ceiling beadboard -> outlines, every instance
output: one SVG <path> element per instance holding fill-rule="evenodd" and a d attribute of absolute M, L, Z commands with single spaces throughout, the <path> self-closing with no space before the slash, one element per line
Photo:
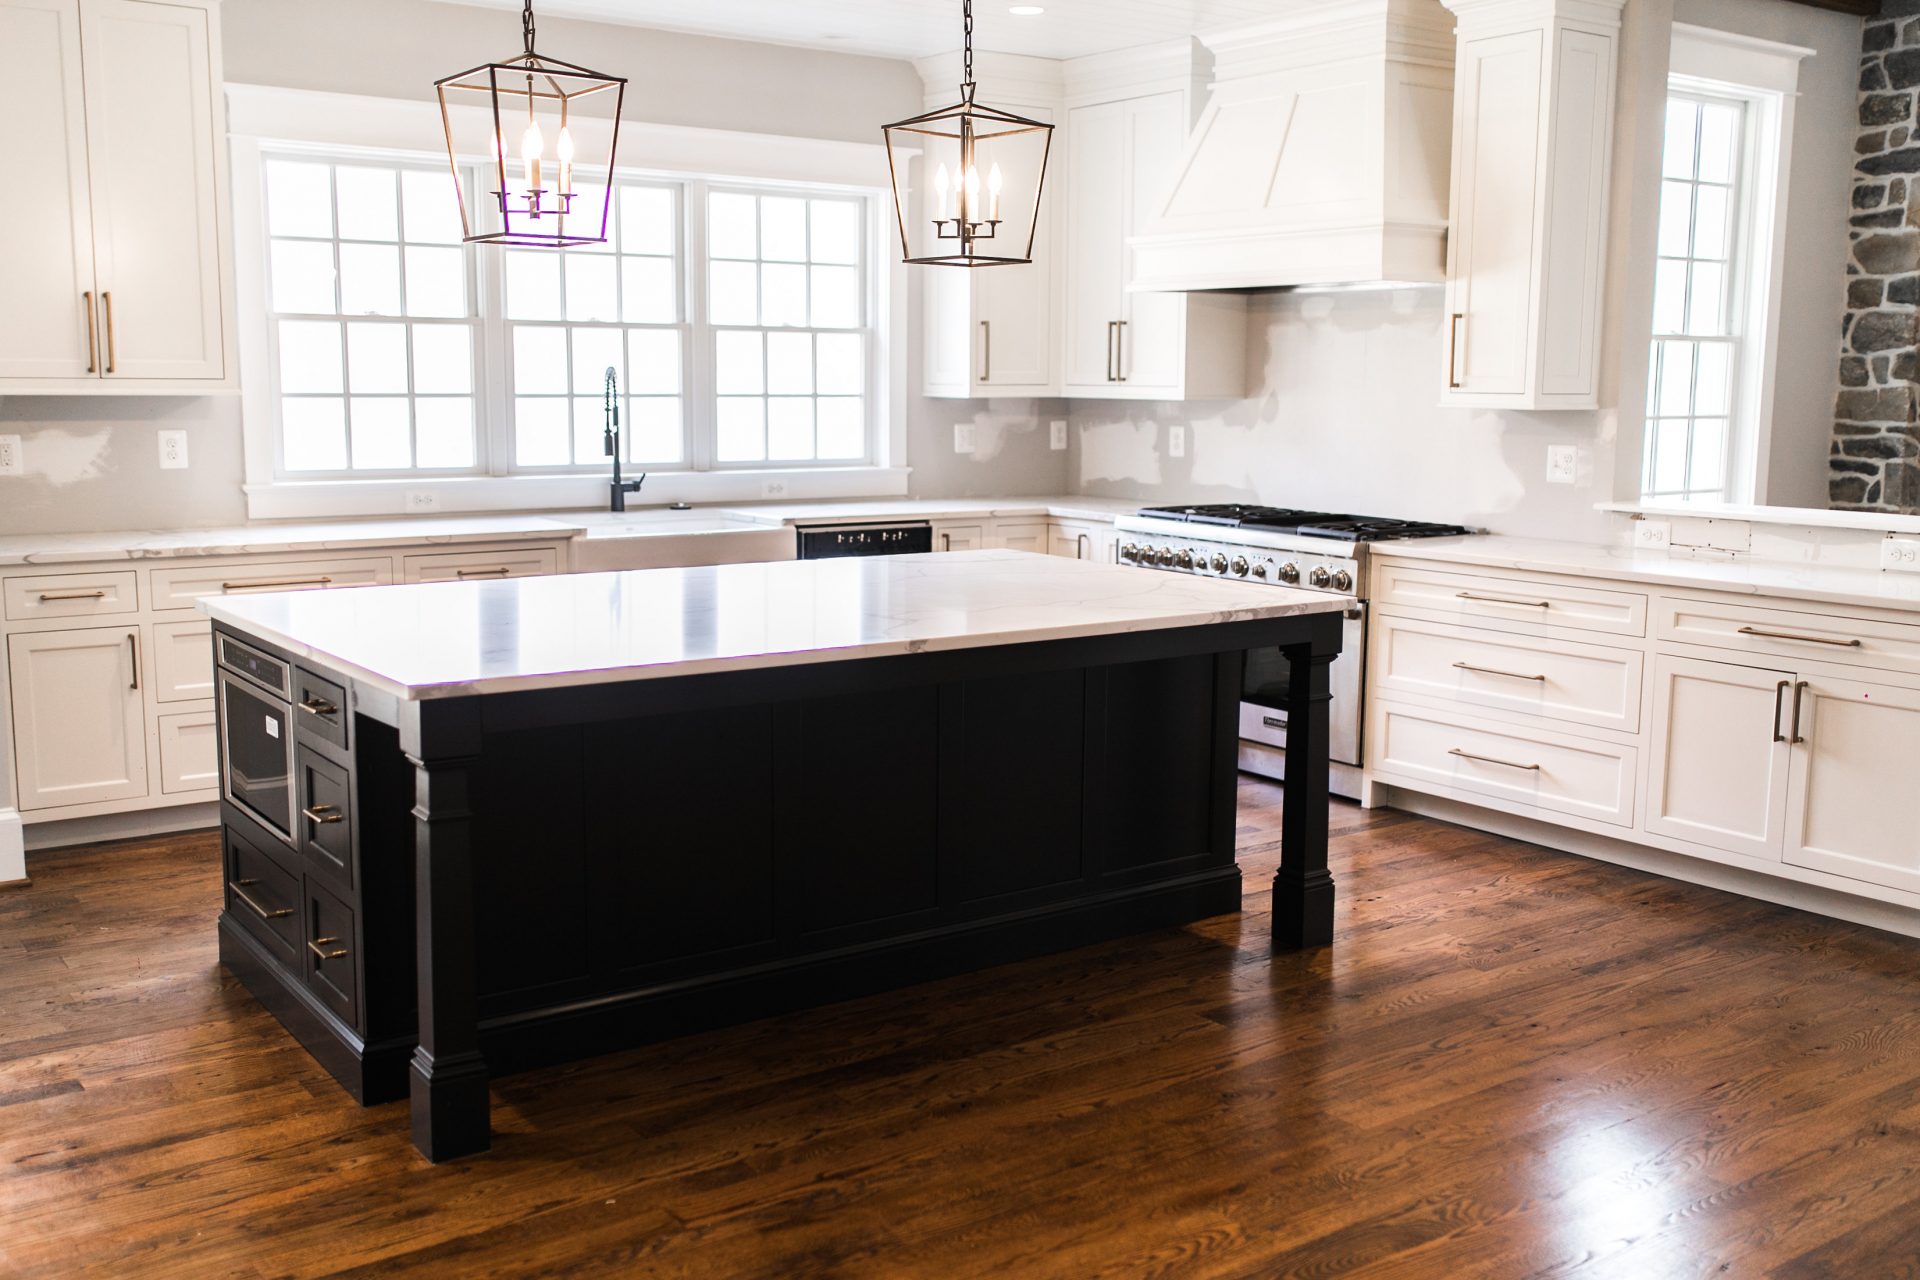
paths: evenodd
<path fill-rule="evenodd" d="M 662 0 L 536 0 L 537 13 L 708 35 L 902 58 L 915 58 L 957 49 L 961 34 L 961 0 Z M 975 0 L 975 44 L 979 49 L 1049 58 L 1069 58 L 1150 44 L 1274 14 L 1287 8 L 1286 0 L 1036 0 L 1046 11 L 1036 18 L 1010 15 L 1009 0 Z M 520 0 L 465 0 L 469 3 L 518 10 Z"/>

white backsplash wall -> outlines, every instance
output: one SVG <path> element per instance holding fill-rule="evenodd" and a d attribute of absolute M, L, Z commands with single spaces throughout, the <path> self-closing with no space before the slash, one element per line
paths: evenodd
<path fill-rule="evenodd" d="M 1612 497 L 1614 417 L 1612 411 L 1520 413 L 1440 408 L 1437 392 L 1444 374 L 1444 291 L 1434 287 L 1402 290 L 1268 294 L 1253 298 L 1249 316 L 1249 370 L 1257 370 L 1257 390 L 1248 399 L 1226 403 L 1076 402 L 1071 410 L 1071 473 L 1076 492 L 1170 500 L 1240 500 L 1460 523 L 1528 536 L 1604 540 L 1613 522 L 1592 507 Z M 1548 445 L 1574 445 L 1581 453 L 1575 484 L 1544 484 Z M 1168 436 L 1171 426 L 1188 427 L 1185 457 L 1171 457 Z"/>

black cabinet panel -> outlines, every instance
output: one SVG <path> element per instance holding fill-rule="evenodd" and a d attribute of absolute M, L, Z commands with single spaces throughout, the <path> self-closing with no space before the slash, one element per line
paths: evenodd
<path fill-rule="evenodd" d="M 474 912 L 479 994 L 483 997 L 586 978 L 592 965 L 587 925 L 589 848 L 585 836 L 589 805 L 634 813 L 639 801 L 624 778 L 593 789 L 584 786 L 588 763 L 580 729 L 524 731 L 498 735 L 497 748 L 475 763 L 472 780 Z"/>
<path fill-rule="evenodd" d="M 300 811 L 296 818 L 299 846 L 308 869 L 323 874 L 346 892 L 353 890 L 353 818 L 349 778 L 346 769 L 317 754 L 303 744 L 296 749 L 297 793 Z"/>
<path fill-rule="evenodd" d="M 286 871 L 265 850 L 265 846 L 248 838 L 231 824 L 224 831 L 228 912 L 284 962 L 294 964 L 302 941 L 300 909 L 301 883 L 299 877 Z"/>
<path fill-rule="evenodd" d="M 358 953 L 360 945 L 352 911 L 334 895 L 310 882 L 306 890 L 305 971 L 308 988 L 347 1025 L 358 1027 Z"/>
<path fill-rule="evenodd" d="M 1108 870 L 1118 870 L 1204 855 L 1210 851 L 1211 790 L 1206 783 L 1214 768 L 1215 707 L 1214 658 L 1202 656 L 1115 666 L 1107 670 L 1107 777 Z"/>
<path fill-rule="evenodd" d="M 1085 671 L 1069 669 L 969 680 L 960 686 L 958 699 L 949 697 L 941 735 L 947 754 L 941 765 L 943 787 L 961 789 L 946 807 L 953 902 L 965 902 L 1077 880 L 1085 874 L 1083 827 Z"/>

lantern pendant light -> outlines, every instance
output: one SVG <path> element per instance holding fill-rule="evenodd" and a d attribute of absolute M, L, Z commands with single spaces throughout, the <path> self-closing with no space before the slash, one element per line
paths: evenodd
<path fill-rule="evenodd" d="M 476 67 L 436 81 L 450 164 L 454 177 L 465 241 L 546 247 L 606 242 L 611 195 L 611 181 L 602 180 L 583 191 L 576 187 L 577 129 L 607 133 L 604 167 L 592 165 L 596 178 L 612 175 L 626 80 L 536 53 L 532 0 L 522 0 L 523 51 L 520 55 Z M 491 190 L 471 207 L 459 172 L 463 158 L 485 157 Z M 592 98 L 598 109 L 589 120 L 580 114 L 581 103 Z"/>
<path fill-rule="evenodd" d="M 910 264 L 972 267 L 1031 263 L 1053 125 L 977 104 L 974 76 L 972 0 L 963 0 L 963 82 L 958 103 L 883 127 L 903 260 Z M 917 150 L 921 174 L 932 174 L 924 206 L 915 216 L 906 161 Z"/>

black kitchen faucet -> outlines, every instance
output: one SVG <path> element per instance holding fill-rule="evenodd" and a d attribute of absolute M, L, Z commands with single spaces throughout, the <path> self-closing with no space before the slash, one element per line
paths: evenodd
<path fill-rule="evenodd" d="M 614 366 L 608 366 L 605 372 L 603 445 L 606 455 L 612 458 L 612 478 L 610 484 L 610 512 L 620 513 L 626 511 L 626 494 L 639 492 L 647 479 L 647 472 L 635 480 L 623 480 L 621 476 L 621 441 L 617 397 L 617 375 Z"/>

